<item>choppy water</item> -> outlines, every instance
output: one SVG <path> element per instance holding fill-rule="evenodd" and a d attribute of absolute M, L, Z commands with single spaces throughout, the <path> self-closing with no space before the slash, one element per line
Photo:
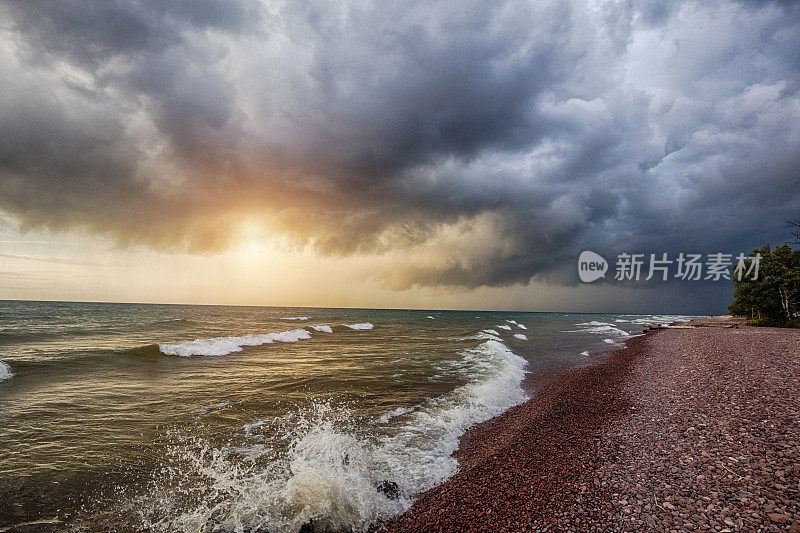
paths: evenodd
<path fill-rule="evenodd" d="M 459 467 L 451 455 L 468 428 L 526 399 L 533 388 L 556 373 L 593 361 L 588 354 L 612 348 L 645 325 L 691 318 L 675 316 L 473 312 L 24 302 L 0 302 L 0 529 L 43 519 L 37 528 L 84 531 L 296 531 L 313 517 L 316 530 L 366 530 L 370 524 L 408 509 L 415 496 L 450 477 Z"/>

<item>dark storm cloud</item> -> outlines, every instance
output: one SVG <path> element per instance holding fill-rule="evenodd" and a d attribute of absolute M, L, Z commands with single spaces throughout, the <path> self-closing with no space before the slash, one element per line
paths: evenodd
<path fill-rule="evenodd" d="M 203 2 L 5 2 L 0 67 L 5 86 L 0 99 L 0 208 L 26 227 L 77 228 L 112 236 L 121 242 L 202 251 L 223 250 L 234 237 L 242 215 L 282 231 L 329 254 L 393 254 L 406 259 L 381 277 L 395 289 L 418 285 L 508 285 L 536 278 L 558 283 L 575 283 L 574 261 L 582 248 L 604 252 L 746 251 L 766 240 L 784 239 L 784 220 L 800 210 L 800 12 L 792 3 L 623 3 L 429 2 L 394 4 L 382 2 L 278 3 L 210 0 Z"/>

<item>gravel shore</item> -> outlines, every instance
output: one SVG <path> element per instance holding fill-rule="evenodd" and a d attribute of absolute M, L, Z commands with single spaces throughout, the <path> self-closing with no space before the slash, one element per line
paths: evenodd
<path fill-rule="evenodd" d="M 735 329 L 709 328 L 661 330 L 628 341 L 628 348 L 610 353 L 597 364 L 569 372 L 544 388 L 533 399 L 468 432 L 458 452 L 461 470 L 446 483 L 422 495 L 410 511 L 381 526 L 389 531 L 558 531 L 571 530 L 652 531 L 800 531 L 800 331 L 743 327 Z"/>

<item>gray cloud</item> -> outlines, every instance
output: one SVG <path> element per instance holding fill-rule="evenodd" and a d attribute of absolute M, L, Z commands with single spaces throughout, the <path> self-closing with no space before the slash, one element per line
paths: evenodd
<path fill-rule="evenodd" d="M 507 285 L 536 279 L 565 284 L 576 283 L 573 261 L 584 247 L 603 252 L 746 251 L 763 242 L 788 239 L 783 221 L 800 210 L 800 8 L 792 2 L 603 3 L 590 8 L 580 2 L 415 2 L 394 6 L 383 2 L 275 3 L 210 0 L 202 2 L 4 2 L 0 70 L 6 86 L 0 98 L 0 208 L 26 227 L 78 228 L 115 237 L 118 241 L 202 252 L 224 249 L 235 235 L 239 215 L 244 214 L 329 254 L 405 254 L 409 261 L 382 275 L 392 288 L 420 285 Z"/>

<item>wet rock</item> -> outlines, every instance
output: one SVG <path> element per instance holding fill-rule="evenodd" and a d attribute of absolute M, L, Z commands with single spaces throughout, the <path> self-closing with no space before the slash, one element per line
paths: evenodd
<path fill-rule="evenodd" d="M 388 498 L 392 500 L 396 500 L 399 499 L 400 493 L 399 486 L 394 482 L 385 480 L 377 486 L 377 490 L 383 494 Z"/>

